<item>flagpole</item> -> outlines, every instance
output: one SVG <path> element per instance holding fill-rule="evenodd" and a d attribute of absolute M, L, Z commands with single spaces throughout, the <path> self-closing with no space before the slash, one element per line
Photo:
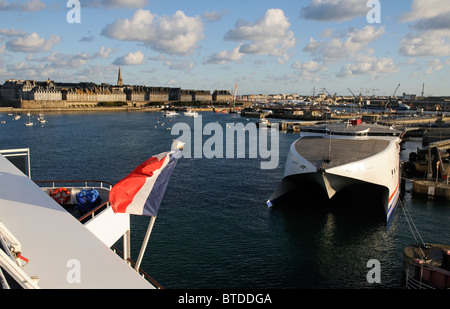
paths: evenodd
<path fill-rule="evenodd" d="M 148 241 L 154 225 L 156 218 L 156 216 L 151 216 L 151 218 L 148 226 L 147 231 L 142 244 L 139 255 L 137 261 L 135 265 L 135 270 L 138 271 L 140 267 L 144 253 L 146 249 Z"/>

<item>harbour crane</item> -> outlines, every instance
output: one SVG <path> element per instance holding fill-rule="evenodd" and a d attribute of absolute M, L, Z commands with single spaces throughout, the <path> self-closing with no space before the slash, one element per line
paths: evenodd
<path fill-rule="evenodd" d="M 331 98 L 334 100 L 334 104 L 336 104 L 336 94 L 333 96 L 328 92 L 326 88 L 323 88 L 330 97 Z"/>
<path fill-rule="evenodd" d="M 357 96 L 350 90 L 350 88 L 347 89 L 352 93 L 352 94 L 355 98 L 355 100 L 358 100 Z M 359 105 L 361 105 L 361 103 L 362 99 L 360 95 L 359 100 Z M 356 104 L 356 101 L 355 102 Z"/>
<path fill-rule="evenodd" d="M 398 89 L 400 86 L 400 84 L 398 84 L 397 88 L 396 88 L 392 97 L 393 98 L 395 98 L 396 93 Z"/>
<path fill-rule="evenodd" d="M 398 85 L 394 92 L 392 96 L 388 98 L 388 100 L 386 104 L 386 108 L 390 105 L 391 101 L 391 99 L 395 99 L 395 97 L 396 93 L 400 86 L 400 84 L 398 84 Z"/>

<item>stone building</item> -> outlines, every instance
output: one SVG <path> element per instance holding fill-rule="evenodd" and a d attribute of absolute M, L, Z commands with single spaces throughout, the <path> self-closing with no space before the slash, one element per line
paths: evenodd
<path fill-rule="evenodd" d="M 212 100 L 215 102 L 230 102 L 233 98 L 233 96 L 230 91 L 226 90 L 215 90 L 212 95 Z"/>
<path fill-rule="evenodd" d="M 192 93 L 193 97 L 192 98 L 193 101 L 202 102 L 211 102 L 212 100 L 212 96 L 210 92 L 211 91 L 203 90 L 198 90 L 194 91 L 193 89 Z"/>

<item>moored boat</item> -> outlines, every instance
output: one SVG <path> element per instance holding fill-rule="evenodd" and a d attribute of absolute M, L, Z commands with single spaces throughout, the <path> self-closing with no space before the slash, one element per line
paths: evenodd
<path fill-rule="evenodd" d="M 184 114 L 185 116 L 196 117 L 198 116 L 198 112 L 194 111 L 193 112 L 190 108 L 188 111 L 184 112 Z"/>
<path fill-rule="evenodd" d="M 168 117 L 173 117 L 179 115 L 176 111 L 165 111 L 163 114 L 163 116 Z"/>
<path fill-rule="evenodd" d="M 301 137 L 291 145 L 286 161 L 284 175 L 282 180 L 266 204 L 270 207 L 281 202 L 287 196 L 298 204 L 305 197 L 330 199 L 341 199 L 345 204 L 354 203 L 361 210 L 365 211 L 366 205 L 358 202 L 358 196 L 363 196 L 381 206 L 373 211 L 377 214 L 382 214 L 386 221 L 388 221 L 398 201 L 400 188 L 400 140 L 401 131 L 386 127 L 370 125 L 353 125 L 338 124 L 307 127 L 301 129 Z"/>
<path fill-rule="evenodd" d="M 436 244 L 415 244 L 404 248 L 403 263 L 403 287 L 409 289 L 450 289 L 450 245 Z"/>

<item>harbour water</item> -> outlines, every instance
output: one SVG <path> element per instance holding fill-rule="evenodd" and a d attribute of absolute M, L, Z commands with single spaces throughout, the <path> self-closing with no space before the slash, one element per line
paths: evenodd
<path fill-rule="evenodd" d="M 411 232 L 404 212 L 405 208 L 409 211 L 424 242 L 450 244 L 450 207 L 449 202 L 412 197 L 410 183 L 406 182 L 406 193 L 388 227 L 384 221 L 358 218 L 339 211 L 339 204 L 323 211 L 317 202 L 299 197 L 293 210 L 268 208 L 265 203 L 283 176 L 284 164 L 290 144 L 299 136 L 294 133 L 279 133 L 279 164 L 277 168 L 265 170 L 260 168 L 261 158 L 181 158 L 174 171 L 161 206 L 141 267 L 167 289 L 353 289 L 357 288 L 380 289 L 400 289 L 402 285 L 402 260 L 404 247 L 416 242 Z M 160 113 L 140 112 L 77 112 L 46 114 L 47 124 L 28 127 L 24 125 L 26 120 L 13 121 L 6 113 L 0 115 L 6 123 L 0 125 L 0 149 L 30 147 L 32 180 L 103 180 L 114 184 L 151 156 L 168 150 L 173 139 L 178 138 L 168 130 L 176 122 L 193 123 L 194 119 L 182 115 L 169 119 Z M 149 218 L 132 216 L 132 258 L 136 260 Z M 203 123 L 218 123 L 225 127 L 229 123 L 253 121 L 234 114 L 218 114 L 211 112 L 201 112 Z M 380 283 L 368 283 L 367 276 L 373 266 L 368 264 L 372 259 L 380 262 Z M 401 157 L 406 160 L 410 152 L 420 145 L 420 138 L 406 143 Z M 361 208 L 368 201 L 360 200 Z M 304 208 L 319 209 L 305 212 Z"/>

